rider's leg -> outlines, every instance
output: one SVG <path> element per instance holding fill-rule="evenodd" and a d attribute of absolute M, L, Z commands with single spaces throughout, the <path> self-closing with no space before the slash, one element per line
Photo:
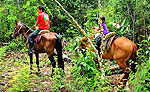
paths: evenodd
<path fill-rule="evenodd" d="M 42 30 L 40 29 L 37 30 L 31 34 L 28 38 L 29 48 L 29 52 L 28 53 L 29 55 L 32 54 L 32 50 L 34 49 L 34 38 L 36 38 L 37 34 Z"/>
<path fill-rule="evenodd" d="M 98 51 L 101 44 L 101 35 L 96 38 L 95 39 L 95 46 Z"/>

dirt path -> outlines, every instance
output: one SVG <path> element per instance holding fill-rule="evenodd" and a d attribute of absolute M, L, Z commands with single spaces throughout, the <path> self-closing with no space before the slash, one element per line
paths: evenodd
<path fill-rule="evenodd" d="M 26 53 L 14 52 L 16 53 L 12 52 L 11 53 L 7 53 L 5 57 L 3 57 L 2 61 L 0 63 L 0 91 L 8 91 L 6 90 L 12 87 L 12 85 L 8 85 L 12 83 L 10 82 L 13 78 L 12 74 L 16 71 L 22 71 L 22 68 L 26 66 L 28 66 L 28 70 L 29 68 L 29 58 L 27 54 Z M 39 76 L 35 76 L 40 78 L 38 78 L 30 80 L 37 85 L 42 85 L 42 87 L 38 89 L 44 90 L 42 91 L 51 90 L 52 86 L 55 82 L 51 79 L 50 80 L 51 74 L 51 63 L 47 57 L 46 54 L 40 54 L 40 60 L 39 58 L 40 62 L 40 69 L 41 75 Z M 108 79 L 112 80 L 110 81 L 110 85 L 114 85 L 114 86 L 118 85 L 118 82 L 122 76 L 122 74 L 117 74 L 109 76 L 108 75 Z M 72 67 L 72 63 L 68 62 L 65 62 L 65 69 L 64 67 L 65 71 L 66 79 L 69 80 L 70 78 L 70 71 Z M 33 67 L 35 73 L 37 70 L 35 62 L 35 57 L 33 58 L 34 62 Z M 32 87 L 32 90 L 39 90 L 35 87 Z M 47 84 L 50 89 L 47 89 Z M 39 83 L 41 84 L 36 84 Z"/>

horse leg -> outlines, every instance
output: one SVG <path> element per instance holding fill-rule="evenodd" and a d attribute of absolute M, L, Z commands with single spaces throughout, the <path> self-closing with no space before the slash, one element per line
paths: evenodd
<path fill-rule="evenodd" d="M 137 64 L 132 63 L 131 66 L 131 70 L 135 73 L 137 70 L 135 68 Z"/>
<path fill-rule="evenodd" d="M 121 60 L 116 60 L 116 62 L 119 66 L 119 67 L 123 69 L 124 75 L 120 81 L 121 82 L 123 82 L 123 85 L 126 86 L 126 83 L 129 76 L 130 70 L 129 70 L 127 65 L 125 61 L 127 60 L 125 59 L 126 60 L 123 59 L 119 59 Z"/>
<path fill-rule="evenodd" d="M 130 54 L 123 60 L 122 61 L 120 65 L 118 64 L 122 69 L 123 67 L 124 74 L 125 74 L 121 80 L 120 81 L 121 83 L 122 81 L 125 87 L 126 85 L 126 83 L 129 76 L 130 70 L 128 66 L 129 64 L 127 66 L 127 62 L 131 56 Z M 136 68 L 135 70 L 136 64 L 132 63 L 131 66 L 131 70 L 134 72 L 136 72 Z"/>
<path fill-rule="evenodd" d="M 35 52 L 36 59 L 37 69 L 38 67 L 38 72 L 40 72 L 39 65 L 39 54 Z"/>
<path fill-rule="evenodd" d="M 129 76 L 130 71 L 127 67 L 126 69 L 123 69 L 124 73 L 124 75 L 122 79 L 119 81 L 124 83 L 123 84 L 125 87 L 126 85 L 126 83 Z"/>
<path fill-rule="evenodd" d="M 30 70 L 33 70 L 32 65 L 33 64 L 32 57 L 33 57 L 32 54 L 28 55 L 30 56 Z"/>
<path fill-rule="evenodd" d="M 52 62 L 52 74 L 53 76 L 54 69 L 53 68 L 57 67 L 56 66 L 56 63 L 54 59 L 53 55 L 48 57 L 50 58 L 48 59 Z"/>

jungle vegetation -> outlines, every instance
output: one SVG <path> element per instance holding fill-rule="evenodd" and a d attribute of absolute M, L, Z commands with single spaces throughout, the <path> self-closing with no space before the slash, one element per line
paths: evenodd
<path fill-rule="evenodd" d="M 79 39 L 83 36 L 79 29 L 74 25 L 72 21 L 59 7 L 53 0 L 0 0 L 0 52 L 0 91 L 6 91 L 10 92 L 21 91 L 45 91 L 47 90 L 58 91 L 62 89 L 71 90 L 76 92 L 79 91 L 84 92 L 89 91 L 100 92 L 120 91 L 126 91 L 127 87 L 119 89 L 117 85 L 110 84 L 111 79 L 107 78 L 103 79 L 101 77 L 101 72 L 95 68 L 95 63 L 92 58 L 91 54 L 95 54 L 92 52 L 87 52 L 87 56 L 85 57 L 75 49 L 78 44 Z M 138 66 L 136 67 L 137 71 L 135 74 L 131 72 L 129 81 L 128 86 L 131 89 L 127 91 L 140 92 L 148 92 L 150 88 L 150 42 L 147 40 L 150 33 L 150 0 L 100 0 L 102 7 L 102 15 L 106 17 L 106 23 L 110 32 L 116 32 L 120 36 L 126 37 L 131 40 L 136 44 L 138 48 L 137 55 Z M 61 36 L 64 43 L 64 52 L 67 56 L 71 58 L 71 62 L 68 63 L 64 66 L 73 66 L 69 71 L 70 76 L 64 75 L 57 67 L 56 69 L 54 78 L 50 80 L 50 76 L 41 74 L 43 75 L 38 76 L 35 74 L 29 75 L 29 58 L 27 54 L 28 48 L 27 50 L 24 38 L 20 36 L 16 39 L 10 40 L 10 36 L 13 32 L 16 20 L 20 21 L 30 27 L 31 27 L 35 24 L 38 13 L 37 12 L 37 8 L 39 5 L 43 5 L 50 17 L 50 31 L 56 32 Z M 95 33 L 91 26 L 98 26 L 99 10 L 98 4 L 98 0 L 58 0 L 62 5 L 76 20 L 85 31 L 87 35 L 91 35 Z M 49 66 L 50 62 L 46 59 L 47 57 L 43 56 L 40 60 L 41 69 L 44 65 Z M 121 27 L 119 29 L 111 24 L 109 23 L 121 23 Z M 103 63 L 105 67 L 104 72 L 110 73 L 110 71 L 105 64 L 106 60 L 105 59 Z M 117 63 L 113 61 L 112 65 Z M 52 70 L 45 68 L 48 70 Z"/>

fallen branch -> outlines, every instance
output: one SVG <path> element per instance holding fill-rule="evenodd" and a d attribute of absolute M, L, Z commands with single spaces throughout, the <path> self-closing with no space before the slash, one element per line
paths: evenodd
<path fill-rule="evenodd" d="M 56 2 L 54 3 L 57 3 L 62 10 L 67 14 L 67 16 L 71 18 L 73 22 L 77 27 L 78 29 L 79 27 L 80 32 L 87 38 L 91 45 L 91 46 L 96 54 L 98 55 L 96 56 L 99 56 L 98 52 L 88 37 L 86 33 L 77 22 L 64 8 L 63 7 L 57 0 L 53 0 Z"/>
<path fill-rule="evenodd" d="M 108 67 L 109 70 L 115 70 L 121 68 L 117 65 L 113 66 Z"/>
<path fill-rule="evenodd" d="M 2 46 L 6 46 L 10 45 L 10 43 L 2 43 Z"/>

